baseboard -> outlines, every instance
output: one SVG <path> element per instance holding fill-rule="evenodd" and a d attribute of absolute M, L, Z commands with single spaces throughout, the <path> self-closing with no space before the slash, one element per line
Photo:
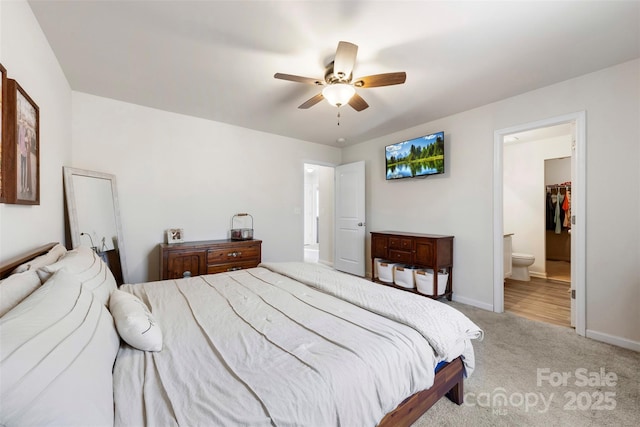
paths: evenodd
<path fill-rule="evenodd" d="M 453 297 L 453 301 L 472 306 L 489 311 L 493 312 L 493 305 L 480 301 L 464 297 L 459 296 L 454 291 Z"/>
<path fill-rule="evenodd" d="M 603 342 L 638 352 L 640 352 L 640 342 L 631 340 L 624 338 L 600 332 L 587 329 L 586 332 L 586 337 L 599 341 Z"/>
<path fill-rule="evenodd" d="M 546 272 L 542 273 L 542 272 L 529 271 L 529 274 L 530 276 L 542 279 L 547 279 L 547 277 L 548 277 Z"/>

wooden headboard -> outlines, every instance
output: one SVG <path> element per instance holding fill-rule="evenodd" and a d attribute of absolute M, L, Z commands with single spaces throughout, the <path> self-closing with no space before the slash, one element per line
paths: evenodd
<path fill-rule="evenodd" d="M 24 263 L 41 255 L 45 254 L 58 243 L 54 242 L 39 247 L 35 249 L 29 251 L 23 254 L 2 262 L 0 262 L 0 279 L 4 279 L 6 277 L 18 266 Z"/>

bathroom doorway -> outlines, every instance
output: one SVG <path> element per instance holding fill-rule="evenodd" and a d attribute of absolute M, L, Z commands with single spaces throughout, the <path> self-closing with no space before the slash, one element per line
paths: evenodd
<path fill-rule="evenodd" d="M 567 327 L 571 326 L 570 279 L 566 281 L 551 280 L 548 266 L 565 267 L 559 261 L 570 261 L 570 244 L 567 255 L 563 257 L 565 247 L 570 241 L 566 234 L 568 218 L 563 207 L 569 200 L 565 195 L 565 188 L 558 187 L 560 183 L 570 186 L 571 178 L 571 149 L 574 138 L 574 123 L 570 122 L 506 135 L 504 139 L 503 164 L 503 180 L 504 232 L 511 237 L 512 253 L 512 275 L 505 277 L 504 298 L 505 310 L 527 318 Z M 548 263 L 549 251 L 556 254 Z M 571 264 L 567 264 L 569 273 Z"/>
<path fill-rule="evenodd" d="M 333 265 L 334 193 L 334 167 L 316 164 L 304 163 L 304 237 L 303 258 L 305 262 L 317 262 L 327 265 Z"/>
<path fill-rule="evenodd" d="M 585 335 L 585 258 L 584 193 L 585 160 L 584 154 L 586 121 L 584 112 L 580 112 L 496 131 L 494 141 L 495 164 L 494 175 L 494 312 L 521 310 L 519 315 L 540 316 L 537 320 L 559 324 L 553 317 L 562 311 L 560 322 L 565 326 L 574 325 L 578 334 Z M 568 158 L 570 166 L 570 179 L 554 180 L 553 184 L 570 184 L 571 210 L 567 217 L 571 226 L 571 232 L 565 231 L 570 238 L 568 261 L 560 271 L 565 280 L 556 279 L 553 262 L 547 265 L 547 229 L 545 207 L 548 181 L 545 180 L 545 160 Z M 513 294 L 504 285 L 509 282 L 508 256 L 505 252 L 507 237 L 511 233 L 513 238 L 512 252 L 521 252 L 531 262 L 528 271 L 531 280 L 518 282 L 517 293 Z M 512 154 L 509 144 L 516 146 L 517 156 Z M 509 174 L 515 171 L 516 177 L 513 181 Z M 559 309 L 553 304 L 562 304 L 563 310 Z"/>

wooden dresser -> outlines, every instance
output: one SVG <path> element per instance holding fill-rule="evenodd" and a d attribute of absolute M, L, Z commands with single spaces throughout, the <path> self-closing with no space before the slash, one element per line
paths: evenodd
<path fill-rule="evenodd" d="M 261 261 L 261 240 L 237 240 L 223 239 L 219 240 L 200 241 L 166 244 L 160 244 L 160 272 L 161 280 L 171 279 L 230 271 L 256 267 Z"/>
<path fill-rule="evenodd" d="M 453 242 L 454 236 L 412 233 L 392 231 L 382 231 L 380 232 L 371 232 L 372 280 L 387 285 L 408 291 L 418 293 L 416 289 L 410 289 L 379 281 L 375 276 L 375 259 L 378 258 L 397 263 L 401 263 L 422 268 L 429 268 L 435 271 L 444 269 L 449 273 L 445 293 L 438 295 L 437 289 L 437 274 L 433 274 L 434 282 L 434 289 L 432 298 L 436 299 L 444 296 L 451 301 L 453 291 L 452 280 L 453 256 Z"/>

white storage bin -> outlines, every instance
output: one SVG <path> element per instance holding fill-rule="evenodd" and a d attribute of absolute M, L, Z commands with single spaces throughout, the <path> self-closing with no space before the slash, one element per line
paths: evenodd
<path fill-rule="evenodd" d="M 374 267 L 373 277 L 379 277 L 379 263 L 382 262 L 387 262 L 379 258 L 375 258 L 374 260 L 374 264 L 373 269 Z"/>
<path fill-rule="evenodd" d="M 388 283 L 393 283 L 394 279 L 394 268 L 398 263 L 393 263 L 385 260 L 377 259 L 376 260 L 377 276 L 380 281 Z"/>
<path fill-rule="evenodd" d="M 410 289 L 415 288 L 415 284 L 414 273 L 418 269 L 416 267 L 399 264 L 395 266 L 394 279 L 394 283 L 398 286 Z"/>
<path fill-rule="evenodd" d="M 425 295 L 433 296 L 433 284 L 434 274 L 432 269 L 416 270 L 415 273 L 415 279 L 418 292 Z M 445 293 L 449 274 L 445 272 L 438 272 L 437 287 L 437 295 L 441 295 Z"/>

